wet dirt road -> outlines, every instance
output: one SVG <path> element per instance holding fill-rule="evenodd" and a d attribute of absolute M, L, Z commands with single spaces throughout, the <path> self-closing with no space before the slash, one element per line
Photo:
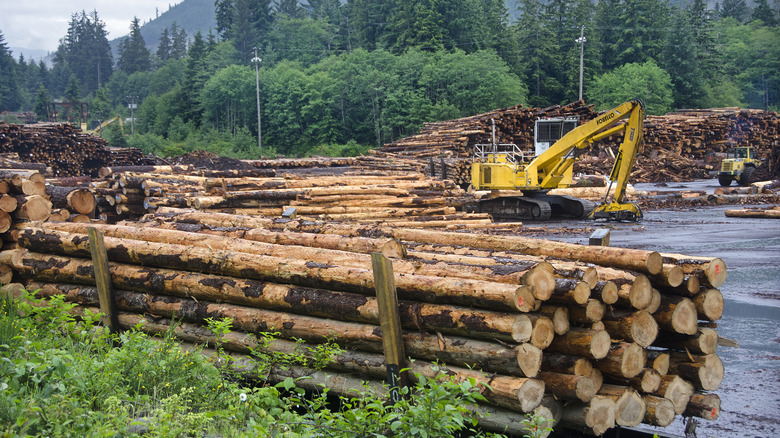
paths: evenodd
<path fill-rule="evenodd" d="M 743 206 L 690 207 L 679 211 L 646 211 L 644 220 L 636 224 L 598 222 L 589 226 L 611 229 L 611 245 L 616 246 L 695 255 L 720 257 L 725 261 L 728 274 L 726 282 L 721 288 L 725 304 L 723 317 L 718 323 L 718 331 L 721 337 L 736 340 L 740 348 L 719 347 L 718 352 L 725 365 L 726 375 L 721 386 L 716 392 L 722 401 L 720 418 L 714 422 L 699 420 L 696 437 L 780 437 L 780 219 L 764 219 L 727 218 L 723 212 L 727 209 L 742 208 Z M 636 184 L 637 190 L 705 190 L 711 193 L 718 186 L 714 179 L 659 187 L 647 184 Z M 670 426 L 656 431 L 673 436 L 683 436 L 685 427 L 680 418 Z M 551 237 L 558 240 L 587 244 L 588 236 L 584 235 Z M 558 226 L 582 227 L 581 223 L 559 223 Z"/>

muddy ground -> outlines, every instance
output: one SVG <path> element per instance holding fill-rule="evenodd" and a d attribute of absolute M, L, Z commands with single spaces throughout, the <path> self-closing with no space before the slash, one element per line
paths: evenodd
<path fill-rule="evenodd" d="M 738 341 L 739 348 L 719 347 L 718 353 L 724 362 L 726 373 L 723 383 L 717 392 L 722 401 L 722 413 L 715 422 L 699 420 L 696 437 L 780 437 L 780 219 L 750 219 L 725 217 L 724 210 L 732 208 L 741 208 L 746 206 L 716 206 L 669 210 L 645 211 L 645 219 L 637 224 L 619 223 L 597 223 L 590 226 L 611 228 L 611 245 L 687 254 L 720 257 L 725 261 L 728 271 L 727 281 L 721 288 L 725 300 L 724 317 L 719 321 L 718 331 L 720 336 Z M 689 183 L 672 183 L 667 187 L 659 187 L 652 184 L 636 184 L 637 190 L 705 190 L 711 194 L 718 185 L 714 179 Z M 678 418 L 670 427 L 653 431 L 662 435 L 683 436 L 685 425 Z M 549 237 L 558 240 L 587 244 L 589 235 L 583 232 Z M 549 226 L 581 228 L 583 224 L 574 222 L 560 222 Z"/>

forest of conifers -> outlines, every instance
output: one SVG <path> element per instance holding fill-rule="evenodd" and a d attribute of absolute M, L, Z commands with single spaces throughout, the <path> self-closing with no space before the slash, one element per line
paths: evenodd
<path fill-rule="evenodd" d="M 89 102 L 89 121 L 131 117 L 128 103 L 135 102 L 133 135 L 123 135 L 116 124 L 103 133 L 113 146 L 135 146 L 164 157 L 200 149 L 244 159 L 259 156 L 255 66 L 258 70 L 263 155 L 351 155 L 414 133 L 425 123 L 460 117 L 519 104 L 536 108 L 578 100 L 582 50 L 584 100 L 603 110 L 634 97 L 643 98 L 651 115 L 678 109 L 735 106 L 778 110 L 780 85 L 780 32 L 777 0 L 723 0 L 714 6 L 703 0 L 670 3 L 665 0 L 519 0 L 517 11 L 508 11 L 503 0 L 215 0 L 217 27 L 207 34 L 190 35 L 174 24 L 155 42 L 143 41 L 138 18 L 129 23 L 130 34 L 112 54 L 104 24 L 97 11 L 74 13 L 50 66 L 11 56 L 0 29 L 0 112 L 35 112 L 40 120 L 46 119 L 46 103 L 54 99 Z M 253 64 L 255 47 L 260 61 Z"/>

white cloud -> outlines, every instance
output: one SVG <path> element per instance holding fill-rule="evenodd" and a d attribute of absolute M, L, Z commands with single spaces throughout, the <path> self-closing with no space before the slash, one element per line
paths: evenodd
<path fill-rule="evenodd" d="M 138 17 L 141 23 L 148 22 L 183 0 L 128 0 L 124 1 L 108 0 L 75 0 L 15 1 L 3 0 L 0 16 L 0 31 L 3 35 L 7 46 L 55 51 L 61 38 L 66 35 L 71 16 L 86 11 L 87 13 L 96 10 L 99 19 L 105 23 L 109 41 L 128 34 L 133 17 Z"/>

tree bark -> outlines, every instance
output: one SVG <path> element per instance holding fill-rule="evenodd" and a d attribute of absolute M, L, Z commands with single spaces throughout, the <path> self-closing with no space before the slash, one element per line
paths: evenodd
<path fill-rule="evenodd" d="M 599 389 L 594 386 L 594 382 L 590 377 L 580 375 L 564 374 L 553 372 L 547 372 L 543 371 L 538 374 L 537 378 L 545 382 L 546 391 L 559 399 L 574 401 L 589 402 Z"/>

